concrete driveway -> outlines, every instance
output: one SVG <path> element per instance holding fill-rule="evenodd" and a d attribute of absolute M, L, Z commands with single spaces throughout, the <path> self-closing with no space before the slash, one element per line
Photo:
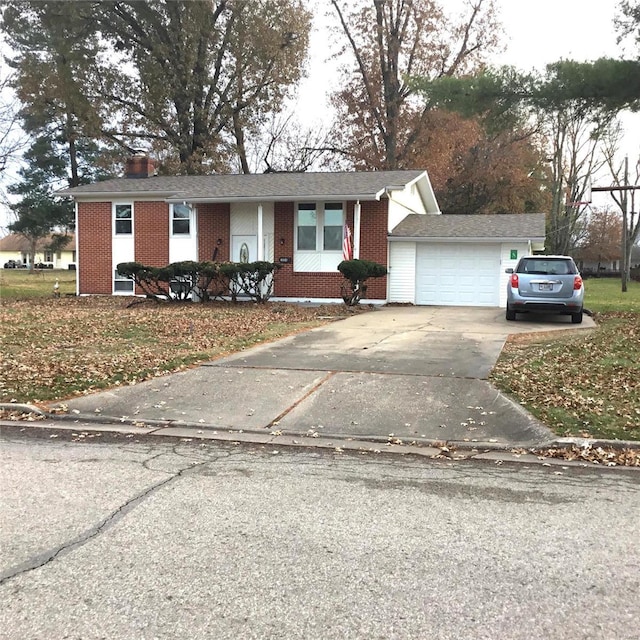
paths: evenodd
<path fill-rule="evenodd" d="M 361 438 L 396 438 L 405 440 L 485 442 L 525 446 L 552 440 L 552 433 L 521 408 L 498 391 L 486 380 L 509 333 L 577 329 L 567 317 L 534 318 L 506 322 L 503 309 L 447 307 L 385 307 L 202 365 L 194 369 L 139 384 L 70 401 L 67 406 L 79 417 L 95 416 L 196 425 L 203 429 L 226 429 Z M 580 330 L 595 326 L 586 316 Z"/>

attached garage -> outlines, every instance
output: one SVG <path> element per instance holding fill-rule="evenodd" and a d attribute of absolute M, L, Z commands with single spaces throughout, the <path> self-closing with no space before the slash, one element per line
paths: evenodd
<path fill-rule="evenodd" d="M 436 243 L 421 243 L 417 245 L 416 262 L 416 305 L 499 306 L 499 295 L 500 245 Z"/>
<path fill-rule="evenodd" d="M 497 307 L 506 305 L 506 268 L 513 267 L 521 256 L 544 248 L 545 214 L 497 215 L 448 215 L 412 214 L 403 220 L 389 235 L 389 287 L 388 298 L 390 302 L 407 302 L 420 305 L 479 306 Z"/>

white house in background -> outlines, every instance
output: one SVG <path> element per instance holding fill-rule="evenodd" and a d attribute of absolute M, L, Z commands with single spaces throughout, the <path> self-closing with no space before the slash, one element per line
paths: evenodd
<path fill-rule="evenodd" d="M 76 259 L 76 247 L 74 234 L 69 234 L 67 241 L 63 248 L 53 252 L 49 247 L 52 241 L 51 236 L 40 239 L 36 245 L 35 264 L 43 264 L 52 265 L 56 269 L 67 269 L 75 267 Z M 10 234 L 0 239 L 0 267 L 11 260 L 29 265 L 29 241 L 20 234 Z"/>

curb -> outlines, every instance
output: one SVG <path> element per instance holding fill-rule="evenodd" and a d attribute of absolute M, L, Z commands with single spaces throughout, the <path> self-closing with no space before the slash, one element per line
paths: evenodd
<path fill-rule="evenodd" d="M 423 458 L 457 461 L 469 459 L 491 461 L 498 466 L 508 461 L 566 468 L 573 466 L 585 468 L 639 468 L 631 466 L 603 464 L 545 456 L 540 453 L 550 449 L 559 450 L 575 446 L 586 449 L 607 448 L 615 450 L 640 449 L 640 442 L 581 438 L 560 438 L 544 443 L 527 446 L 488 441 L 449 441 L 426 439 L 413 439 L 409 442 L 394 436 L 347 436 L 343 434 L 319 433 L 315 431 L 299 432 L 289 431 L 282 433 L 278 430 L 230 429 L 205 424 L 183 423 L 163 421 L 121 419 L 109 417 L 48 413 L 37 407 L 25 404 L 0 404 L 0 409 L 16 410 L 41 416 L 36 420 L 0 420 L 0 426 L 50 430 L 71 431 L 78 441 L 108 433 L 131 436 L 147 436 L 177 438 L 183 441 L 212 441 L 224 443 L 266 445 L 273 447 L 288 447 L 329 450 L 339 453 L 349 451 L 362 453 L 414 455 Z"/>
<path fill-rule="evenodd" d="M 200 435 L 243 434 L 247 437 L 253 435 L 261 443 L 266 436 L 270 439 L 278 437 L 308 438 L 311 443 L 321 441 L 336 441 L 345 442 L 354 441 L 376 445 L 391 445 L 418 447 L 429 447 L 437 449 L 447 448 L 472 451 L 480 449 L 507 452 L 515 448 L 549 448 L 551 444 L 536 445 L 532 443 L 525 445 L 519 445 L 491 440 L 455 440 L 420 438 L 404 438 L 393 435 L 384 436 L 360 434 L 356 435 L 349 435 L 311 430 L 305 431 L 288 430 L 276 436 L 272 433 L 280 431 L 277 426 L 260 429 L 236 429 L 203 423 L 181 422 L 147 419 L 117 418 L 109 416 L 50 413 L 31 405 L 0 405 L 0 409 L 17 408 L 25 413 L 33 413 L 56 423 L 73 423 L 75 429 L 92 425 L 100 426 L 104 431 L 109 424 L 116 428 L 116 432 L 123 432 L 128 427 L 131 433 L 144 433 L 152 435 L 170 435 L 170 431 L 190 432 Z M 15 420 L 8 424 L 25 423 L 32 426 L 44 426 L 33 420 Z M 0 425 L 8 423 L 0 420 Z M 53 424 L 48 427 L 55 428 Z"/>

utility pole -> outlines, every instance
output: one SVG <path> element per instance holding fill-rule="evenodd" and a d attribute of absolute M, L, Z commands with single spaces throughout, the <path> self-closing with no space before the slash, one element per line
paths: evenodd
<path fill-rule="evenodd" d="M 621 209 L 623 219 L 621 245 L 622 258 L 621 265 L 621 278 L 622 292 L 627 292 L 628 288 L 628 281 L 630 276 L 631 254 L 635 238 L 637 238 L 640 227 L 640 216 L 637 222 L 634 217 L 637 212 L 631 211 L 629 215 L 628 204 L 630 200 L 632 204 L 632 209 L 635 201 L 634 194 L 635 190 L 640 190 L 640 185 L 629 185 L 628 156 L 625 156 L 624 165 L 624 184 L 610 187 L 592 187 L 591 191 L 610 192 L 615 201 Z M 619 199 L 613 195 L 615 191 L 620 193 Z M 631 198 L 628 197 L 631 191 Z"/>

